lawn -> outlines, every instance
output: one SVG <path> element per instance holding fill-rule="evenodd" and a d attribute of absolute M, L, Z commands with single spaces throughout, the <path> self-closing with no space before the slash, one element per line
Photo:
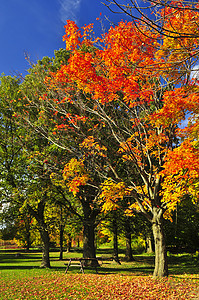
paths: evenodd
<path fill-rule="evenodd" d="M 153 269 L 154 257 L 146 255 L 135 255 L 135 262 L 125 262 L 121 253 L 121 265 L 105 259 L 105 257 L 111 257 L 108 250 L 104 249 L 98 252 L 98 256 L 103 257 L 103 263 L 99 269 L 99 274 L 95 274 L 95 270 L 91 269 L 86 269 L 85 274 L 81 274 L 76 267 L 71 267 L 66 275 L 64 261 L 58 261 L 58 252 L 51 252 L 51 262 L 52 268 L 47 270 L 39 268 L 41 261 L 41 253 L 34 251 L 28 253 L 18 250 L 0 250 L 0 277 L 1 281 L 0 290 L 0 299 L 63 299 L 113 299 L 126 299 L 124 300 L 133 299 L 156 299 L 160 300 L 167 299 L 199 299 L 199 292 L 198 288 L 199 276 L 199 263 L 196 257 L 188 254 L 174 255 L 169 255 L 169 268 L 170 274 L 169 278 L 157 279 L 153 279 L 152 275 Z M 73 251 L 72 253 L 64 253 L 64 259 L 71 257 L 82 257 L 81 253 Z"/>

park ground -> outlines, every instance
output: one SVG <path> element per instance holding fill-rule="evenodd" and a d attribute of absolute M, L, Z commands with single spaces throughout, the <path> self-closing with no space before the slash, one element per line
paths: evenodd
<path fill-rule="evenodd" d="M 80 299 L 93 299 L 112 300 L 116 299 L 127 300 L 145 299 L 156 300 L 164 300 L 181 299 L 188 300 L 190 299 L 199 300 L 199 267 L 198 254 L 189 254 L 185 253 L 178 255 L 169 254 L 169 270 L 170 274 L 168 278 L 155 279 L 152 277 L 154 261 L 154 256 L 143 254 L 134 256 L 135 262 L 125 262 L 122 252 L 120 255 L 121 265 L 107 259 L 110 257 L 110 249 L 104 249 L 98 250 L 97 256 L 104 259 L 103 261 L 99 260 L 100 264 L 98 274 L 96 274 L 94 269 L 85 268 L 85 274 L 82 274 L 77 267 L 70 267 L 68 273 L 64 274 L 68 257 L 82 257 L 82 252 L 73 250 L 71 253 L 64 253 L 64 261 L 58 261 L 59 254 L 56 250 L 51 252 L 51 269 L 40 269 L 41 257 L 41 253 L 37 250 L 33 250 L 28 253 L 21 249 L 0 249 L 0 278 L 1 282 L 0 289 L 0 299 L 8 300 L 16 299 L 20 300 L 25 299 L 69 299 L 73 300 Z"/>

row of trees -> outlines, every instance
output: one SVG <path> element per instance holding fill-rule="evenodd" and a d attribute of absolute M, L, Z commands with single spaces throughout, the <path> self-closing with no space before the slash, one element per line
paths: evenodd
<path fill-rule="evenodd" d="M 198 53 L 198 33 L 199 16 L 197 5 L 186 7 L 182 1 L 175 1 L 175 6 L 171 3 L 163 8 L 158 6 L 156 13 L 164 22 L 161 32 L 144 21 L 121 22 L 99 38 L 94 39 L 92 23 L 80 30 L 74 22 L 68 20 L 65 27 L 66 33 L 63 38 L 66 43 L 66 50 L 56 50 L 54 59 L 46 58 L 33 65 L 22 82 L 15 78 L 1 77 L 1 138 L 2 166 L 1 191 L 3 199 L 10 199 L 12 206 L 19 205 L 21 211 L 26 210 L 37 220 L 43 244 L 43 265 L 49 267 L 49 235 L 46 220 L 51 215 L 53 204 L 63 206 L 83 223 L 84 246 L 83 253 L 84 257 L 95 257 L 94 230 L 101 218 L 112 212 L 119 211 L 128 217 L 140 212 L 151 223 L 155 245 L 155 263 L 154 276 L 168 276 L 167 256 L 163 223 L 165 219 L 170 219 L 183 195 L 187 194 L 196 202 L 198 198 L 199 153 L 198 144 L 198 116 L 199 102 L 197 77 L 193 77 L 192 69 L 197 65 Z M 182 130 L 178 125 L 189 117 L 188 125 Z"/>
<path fill-rule="evenodd" d="M 112 248 L 111 252 L 116 262 L 120 263 L 119 254 L 119 250 L 125 252 L 125 261 L 134 261 L 133 253 L 138 254 L 143 252 L 152 253 L 154 250 L 154 243 L 150 223 L 145 220 L 141 215 L 129 216 L 125 216 L 122 211 L 113 211 L 103 217 L 95 228 L 95 250 L 104 245 L 110 249 Z M 164 222 L 164 227 L 166 234 L 166 240 L 167 250 L 172 253 L 188 252 L 193 253 L 198 249 L 199 245 L 198 235 L 199 223 L 199 212 L 197 208 L 191 201 L 190 197 L 185 197 L 179 205 L 172 218 L 172 222 L 168 220 Z M 23 247 L 28 253 L 32 248 L 36 249 L 41 247 L 41 239 L 38 228 L 38 224 L 28 211 L 25 214 L 15 209 L 13 212 L 13 207 L 9 206 L 1 211 L 1 224 L 5 224 L 0 230 L 0 242 L 1 246 L 9 247 Z M 82 222 L 70 213 L 63 206 L 59 207 L 51 204 L 48 208 L 48 217 L 46 221 L 50 239 L 50 246 L 51 250 L 56 249 L 60 251 L 59 259 L 63 260 L 63 251 L 72 252 L 72 246 L 78 248 L 83 246 Z"/>

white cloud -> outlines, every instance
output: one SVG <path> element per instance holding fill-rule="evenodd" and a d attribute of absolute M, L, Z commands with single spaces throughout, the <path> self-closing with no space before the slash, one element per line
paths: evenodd
<path fill-rule="evenodd" d="M 81 1 L 83 0 L 59 0 L 60 4 L 60 17 L 62 22 L 65 23 L 67 22 L 65 21 L 69 19 L 77 22 L 78 20 L 78 15 L 80 7 Z"/>

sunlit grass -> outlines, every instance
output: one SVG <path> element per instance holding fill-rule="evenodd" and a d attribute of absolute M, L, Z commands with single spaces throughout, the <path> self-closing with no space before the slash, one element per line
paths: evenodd
<path fill-rule="evenodd" d="M 78 268 L 71 267 L 66 275 L 64 272 L 66 267 L 64 264 L 66 259 L 72 257 L 81 257 L 83 253 L 79 252 L 64 253 L 64 261 L 59 261 L 59 252 L 50 252 L 51 262 L 52 269 L 40 269 L 41 257 L 41 252 L 32 252 L 28 253 L 22 252 L 0 250 L 0 278 L 1 282 L 0 289 L 0 299 L 4 300 L 21 299 L 102 299 L 130 299 L 134 300 L 139 299 L 185 299 L 198 299 L 198 292 L 197 287 L 199 278 L 198 271 L 198 263 L 197 258 L 187 254 L 181 255 L 169 255 L 169 263 L 170 275 L 168 279 L 153 280 L 152 276 L 154 261 L 154 257 L 145 255 L 135 255 L 135 262 L 124 262 L 124 256 L 120 255 L 121 261 L 121 265 L 109 260 L 103 262 L 97 275 L 93 269 L 86 269 L 85 274 L 81 274 Z M 97 255 L 100 257 L 110 257 L 109 253 L 99 251 Z"/>

